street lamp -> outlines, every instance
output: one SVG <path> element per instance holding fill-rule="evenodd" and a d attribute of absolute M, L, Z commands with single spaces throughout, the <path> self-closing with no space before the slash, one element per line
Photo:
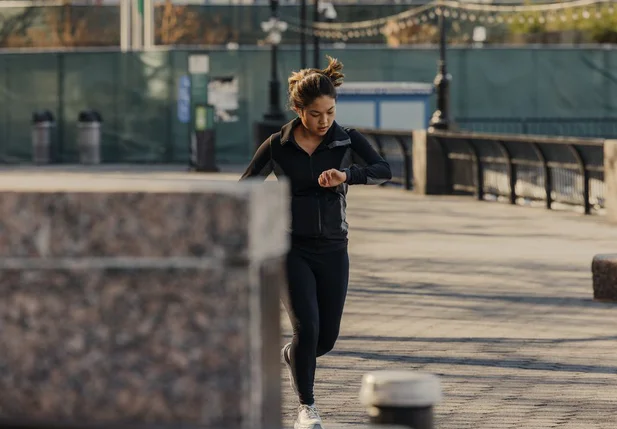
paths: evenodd
<path fill-rule="evenodd" d="M 280 105 L 280 93 L 279 88 L 280 84 L 278 78 L 277 68 L 278 46 L 282 39 L 282 33 L 287 30 L 287 23 L 278 19 L 278 0 L 270 0 L 271 16 L 269 20 L 261 23 L 261 27 L 264 32 L 268 33 L 266 40 L 271 46 L 271 78 L 269 84 L 269 109 L 264 116 L 265 121 L 283 121 L 285 117 Z"/>
<path fill-rule="evenodd" d="M 319 13 L 320 15 L 319 6 L 319 0 L 314 0 L 313 17 L 313 29 L 314 33 L 313 40 L 314 68 L 319 69 L 320 61 L 320 56 L 319 37 L 317 36 L 315 24 L 319 22 Z"/>
<path fill-rule="evenodd" d="M 320 21 L 320 15 L 323 14 L 327 22 L 333 22 L 337 18 L 337 14 L 336 10 L 331 2 L 327 1 L 323 1 L 315 0 L 314 10 L 314 14 L 313 18 L 315 23 Z M 320 68 L 320 45 L 319 47 L 320 40 L 318 36 L 315 34 L 313 39 L 314 45 L 314 68 Z"/>
<path fill-rule="evenodd" d="M 301 65 L 300 69 L 305 69 L 307 66 L 307 55 L 306 32 L 307 27 L 308 29 L 307 22 L 307 11 L 306 4 L 307 0 L 301 0 L 300 5 L 300 19 L 302 31 L 300 31 Z"/>
<path fill-rule="evenodd" d="M 256 122 L 254 130 L 255 149 L 270 136 L 280 130 L 281 126 L 285 123 L 286 117 L 280 106 L 280 85 L 277 70 L 277 66 L 278 46 L 282 39 L 282 33 L 287 30 L 287 23 L 278 19 L 278 0 L 270 0 L 271 16 L 269 20 L 261 23 L 262 30 L 267 33 L 266 41 L 271 47 L 271 77 L 269 83 L 269 106 L 261 122 Z"/>
<path fill-rule="evenodd" d="M 338 17 L 337 12 L 334 6 L 331 2 L 322 2 L 320 8 L 320 12 L 322 12 L 327 22 L 333 22 Z"/>
<path fill-rule="evenodd" d="M 434 83 L 437 90 L 437 108 L 432 117 L 429 124 L 429 129 L 437 129 L 446 130 L 450 128 L 449 113 L 449 84 L 452 76 L 447 72 L 446 55 L 446 24 L 443 9 L 438 10 L 439 16 L 440 42 L 440 57 L 438 65 L 438 73 L 435 78 Z"/>

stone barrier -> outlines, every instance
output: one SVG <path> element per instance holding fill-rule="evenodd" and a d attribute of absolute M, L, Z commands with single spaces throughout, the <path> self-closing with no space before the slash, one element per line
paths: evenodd
<path fill-rule="evenodd" d="M 251 429 L 280 427 L 280 333 L 279 290 L 285 282 L 284 260 L 287 249 L 287 184 L 212 181 L 187 175 L 161 180 L 141 176 L 46 173 L 37 180 L 31 177 L 0 182 L 0 423 L 10 427 L 142 427 Z"/>

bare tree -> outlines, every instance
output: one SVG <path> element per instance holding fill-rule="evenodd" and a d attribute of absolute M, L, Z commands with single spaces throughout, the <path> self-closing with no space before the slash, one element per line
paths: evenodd
<path fill-rule="evenodd" d="M 119 44 L 119 37 L 116 25 L 109 25 L 110 21 L 109 8 L 96 6 L 86 7 L 75 7 L 67 0 L 60 6 L 38 7 L 26 7 L 18 14 L 4 14 L 0 8 L 0 46 L 9 47 L 65 47 L 88 46 L 110 46 Z"/>
<path fill-rule="evenodd" d="M 156 13 L 160 15 L 160 25 L 157 29 L 157 43 L 164 45 L 186 44 L 209 45 L 217 45 L 224 44 L 230 41 L 234 41 L 238 39 L 238 32 L 233 30 L 230 26 L 224 23 L 220 15 L 216 15 L 211 17 L 185 6 L 174 5 L 171 0 L 166 0 L 164 4 L 160 6 L 161 10 Z"/>
<path fill-rule="evenodd" d="M 0 47 L 19 47 L 19 40 L 24 39 L 26 36 L 27 32 L 31 27 L 33 23 L 40 15 L 40 9 L 36 8 L 22 8 L 20 11 L 16 12 L 14 10 L 0 9 Z M 13 46 L 17 42 L 17 46 Z"/>
<path fill-rule="evenodd" d="M 195 40 L 199 27 L 197 18 L 194 12 L 188 10 L 186 6 L 182 6 L 174 5 L 171 0 L 166 0 L 162 6 L 161 15 L 161 26 L 156 30 L 158 43 L 165 45 L 184 44 L 190 43 L 191 39 Z"/>

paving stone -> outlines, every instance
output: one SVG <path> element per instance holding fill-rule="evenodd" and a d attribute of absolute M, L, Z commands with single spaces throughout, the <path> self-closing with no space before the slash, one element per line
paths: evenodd
<path fill-rule="evenodd" d="M 605 222 L 600 216 L 584 217 L 579 214 L 493 203 L 479 203 L 469 198 L 419 197 L 397 189 L 351 187 L 349 201 L 351 284 L 339 341 L 332 352 L 318 360 L 316 399 L 326 426 L 367 423 L 367 415 L 357 398 L 363 373 L 378 369 L 401 369 L 429 371 L 441 375 L 445 400 L 436 407 L 436 429 L 583 428 L 614 429 L 617 412 L 617 384 L 613 382 L 617 371 L 614 349 L 617 304 L 593 302 L 589 265 L 595 253 L 614 253 L 617 248 L 617 228 Z M 292 394 L 284 378 L 283 423 L 290 428 L 295 417 Z M 291 334 L 286 315 L 282 313 L 286 342 Z"/>

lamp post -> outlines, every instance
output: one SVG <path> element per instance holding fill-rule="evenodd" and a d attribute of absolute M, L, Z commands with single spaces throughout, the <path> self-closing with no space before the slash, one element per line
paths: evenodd
<path fill-rule="evenodd" d="M 278 8 L 279 0 L 270 0 L 271 16 L 269 20 L 261 23 L 262 30 L 267 33 L 266 39 L 271 48 L 271 75 L 269 83 L 269 101 L 268 108 L 261 122 L 257 122 L 254 129 L 255 147 L 256 148 L 271 135 L 277 132 L 285 122 L 286 118 L 280 103 L 280 84 L 277 71 L 278 59 L 278 46 L 281 41 L 283 32 L 287 30 L 287 23 L 278 19 Z"/>
<path fill-rule="evenodd" d="M 302 30 L 300 33 L 301 63 L 301 69 L 305 69 L 307 66 L 307 49 L 306 34 L 305 32 L 308 27 L 307 24 L 307 7 L 306 0 L 301 0 L 300 7 L 300 19 Z"/>
<path fill-rule="evenodd" d="M 262 30 L 267 33 L 267 40 L 271 47 L 271 78 L 269 84 L 269 108 L 263 118 L 267 121 L 283 121 L 285 117 L 280 105 L 280 83 L 278 77 L 277 67 L 278 59 L 278 46 L 281 41 L 283 32 L 287 30 L 287 23 L 278 19 L 278 0 L 270 0 L 271 14 L 271 18 L 267 21 L 261 24 Z"/>
<path fill-rule="evenodd" d="M 320 54 L 319 37 L 314 32 L 313 40 L 314 50 L 313 48 L 314 58 L 314 68 L 320 69 Z M 319 0 L 314 0 L 313 17 L 313 24 L 319 23 L 320 19 L 320 7 Z M 314 30 L 316 28 L 313 26 Z"/>
<path fill-rule="evenodd" d="M 434 82 L 437 92 L 437 108 L 432 117 L 429 124 L 429 129 L 437 129 L 446 130 L 450 128 L 449 111 L 449 84 L 452 76 L 447 72 L 446 53 L 446 25 L 443 8 L 439 12 L 440 48 L 440 57 L 438 65 L 438 73 L 435 78 Z"/>
<path fill-rule="evenodd" d="M 323 14 L 326 22 L 333 22 L 337 17 L 337 13 L 335 8 L 333 4 L 329 1 L 325 1 L 315 0 L 314 17 L 314 22 L 319 22 L 320 20 L 321 14 Z M 319 47 L 320 40 L 316 34 L 314 37 L 314 68 L 320 68 L 320 45 Z"/>

